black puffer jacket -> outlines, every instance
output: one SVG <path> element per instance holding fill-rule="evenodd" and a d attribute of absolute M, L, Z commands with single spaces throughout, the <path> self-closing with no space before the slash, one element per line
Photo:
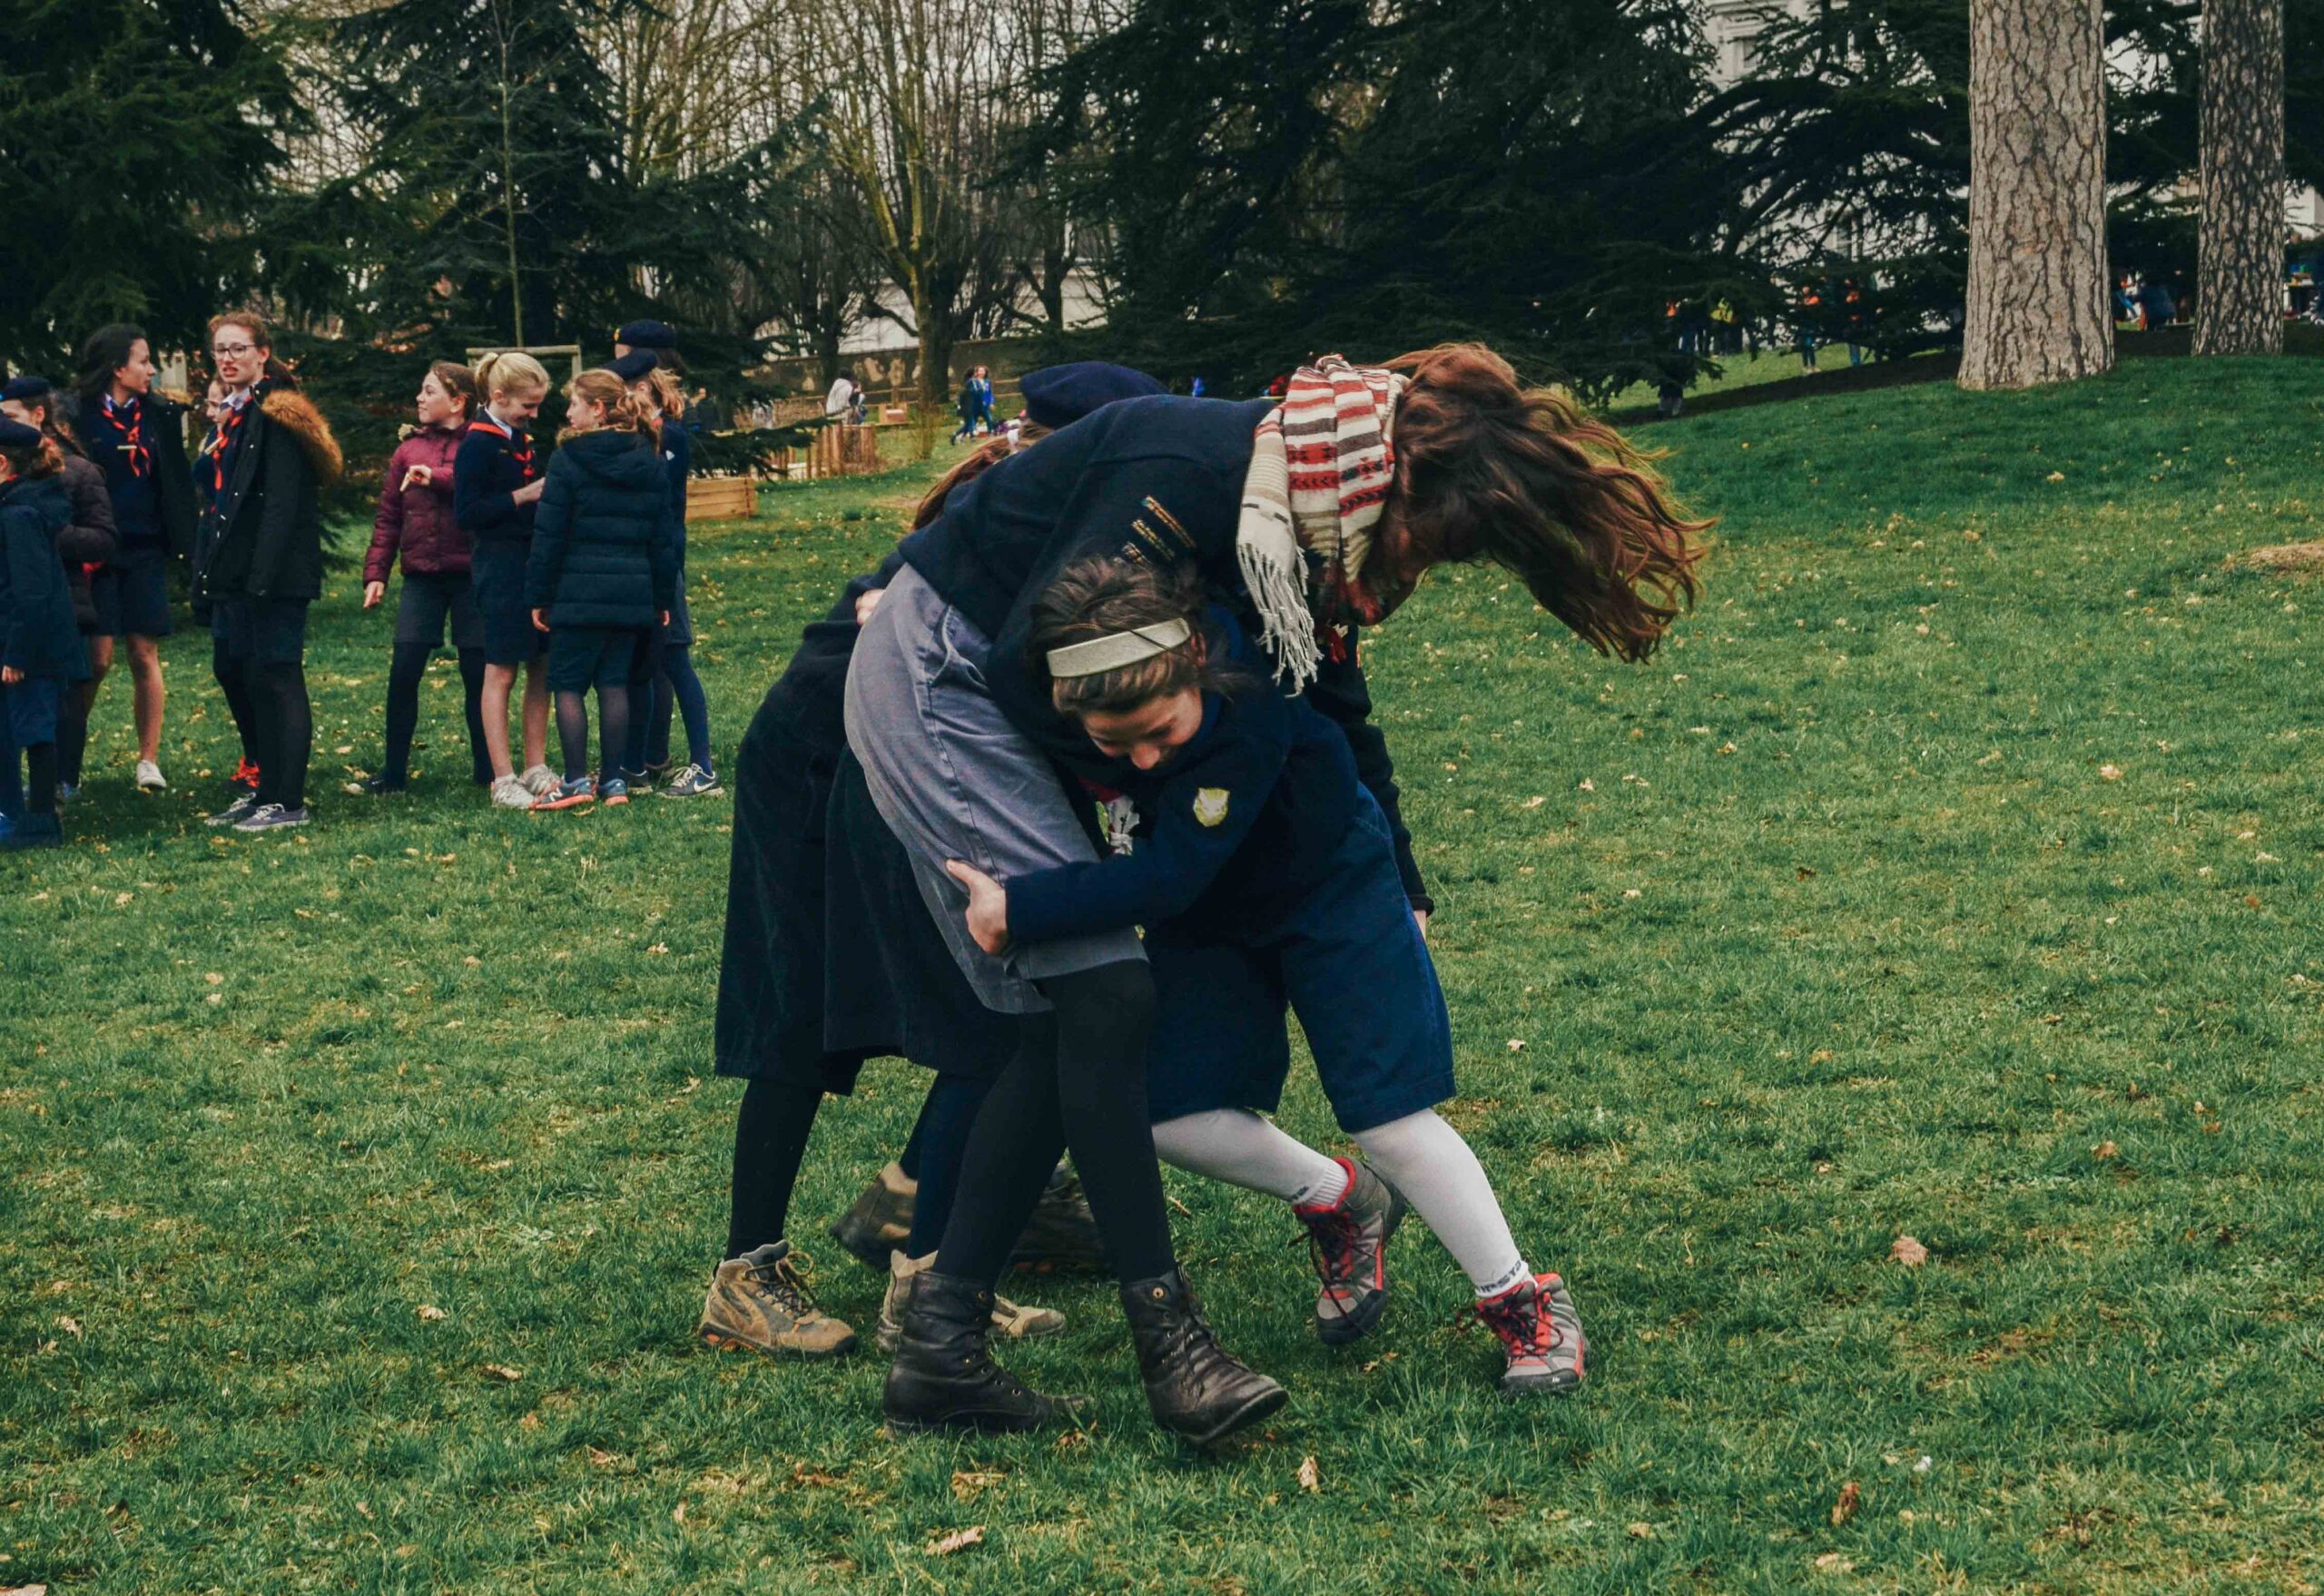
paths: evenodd
<path fill-rule="evenodd" d="M 202 520 L 196 555 L 196 593 L 200 600 L 311 600 L 320 596 L 322 567 L 319 488 L 336 479 L 343 467 L 340 448 L 322 414 L 302 395 L 275 378 L 260 384 L 231 458 L 229 477 Z"/>
<path fill-rule="evenodd" d="M 67 580 L 76 625 L 84 635 L 96 631 L 98 618 L 91 586 L 90 569 L 113 560 L 118 549 L 118 537 L 103 470 L 64 439 L 58 439 L 64 457 L 62 478 L 70 509 L 71 521 L 56 534 L 56 549 Z"/>
<path fill-rule="evenodd" d="M 545 610 L 552 628 L 649 628 L 673 604 L 677 567 L 675 519 L 663 462 L 648 434 L 605 429 L 578 435 L 563 443 L 552 458 L 535 523 L 526 587 L 527 606 Z"/>

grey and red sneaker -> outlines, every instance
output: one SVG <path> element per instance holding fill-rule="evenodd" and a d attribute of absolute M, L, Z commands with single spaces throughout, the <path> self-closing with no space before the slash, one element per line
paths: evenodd
<path fill-rule="evenodd" d="M 1384 1251 L 1401 1223 L 1406 1207 L 1401 1194 L 1366 1166 L 1340 1158 L 1335 1160 L 1348 1175 L 1348 1183 L 1338 1199 L 1330 1205 L 1297 1206 L 1293 1209 L 1307 1231 L 1306 1238 L 1321 1286 L 1314 1312 L 1318 1338 L 1330 1346 L 1350 1344 L 1370 1331 L 1378 1322 L 1387 1304 L 1388 1286 Z"/>
<path fill-rule="evenodd" d="M 1587 1342 L 1571 1296 L 1558 1274 L 1545 1272 L 1476 1305 L 1478 1315 L 1503 1343 L 1508 1360 L 1497 1385 L 1502 1395 L 1569 1394 L 1578 1389 L 1584 1379 Z"/>

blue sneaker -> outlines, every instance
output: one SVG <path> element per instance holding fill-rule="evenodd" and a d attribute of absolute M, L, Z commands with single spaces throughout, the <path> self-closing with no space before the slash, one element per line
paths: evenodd
<path fill-rule="evenodd" d="M 77 797 L 79 789 L 77 783 L 60 783 L 57 787 L 57 799 L 60 803 L 68 802 Z"/>
<path fill-rule="evenodd" d="M 617 775 L 604 780 L 599 783 L 597 793 L 598 800 L 607 806 L 625 805 L 630 803 L 626 778 Z"/>
<path fill-rule="evenodd" d="M 26 813 L 12 823 L 5 837 L 0 839 L 0 850 L 16 852 L 62 847 L 61 820 L 56 814 Z"/>
<path fill-rule="evenodd" d="M 596 796 L 595 785 L 587 775 L 557 781 L 537 797 L 532 806 L 535 811 L 550 811 L 568 809 L 591 803 Z"/>
<path fill-rule="evenodd" d="M 680 798 L 704 794 L 721 791 L 721 783 L 708 767 L 689 764 L 677 773 L 663 789 L 663 797 Z"/>
<path fill-rule="evenodd" d="M 237 832 L 256 833 L 273 830 L 303 826 L 309 823 L 310 816 L 306 806 L 289 807 L 276 803 L 267 803 L 256 807 L 244 818 L 232 826 Z"/>

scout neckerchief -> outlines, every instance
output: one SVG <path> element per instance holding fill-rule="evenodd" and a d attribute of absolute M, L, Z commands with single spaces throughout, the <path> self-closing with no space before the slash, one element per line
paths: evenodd
<path fill-rule="evenodd" d="M 142 437 L 142 405 L 136 395 L 118 403 L 109 392 L 103 398 L 103 413 L 105 419 L 122 436 L 121 448 L 133 478 L 141 478 L 148 475 L 151 468 L 151 452 Z"/>
<path fill-rule="evenodd" d="M 252 389 L 245 389 L 238 394 L 229 395 L 202 449 L 212 476 L 210 496 L 213 502 L 222 496 L 226 480 L 227 459 L 245 422 Z"/>
<path fill-rule="evenodd" d="M 535 454 L 529 436 L 503 422 L 487 408 L 481 411 L 468 428 L 469 432 L 482 430 L 502 437 L 507 443 L 508 458 L 518 466 L 523 480 L 529 481 L 533 476 Z"/>
<path fill-rule="evenodd" d="M 1299 691 L 1315 677 L 1324 653 L 1315 613 L 1310 608 L 1307 555 L 1319 562 L 1313 584 L 1323 600 L 1326 622 L 1376 622 L 1384 609 L 1364 583 L 1364 568 L 1393 475 L 1393 424 L 1407 379 L 1382 369 L 1356 367 L 1333 354 L 1296 371 L 1287 381 L 1284 402 L 1259 422 L 1243 493 L 1236 548 L 1246 587 L 1262 622 L 1261 642 L 1277 661 L 1277 676 Z"/>

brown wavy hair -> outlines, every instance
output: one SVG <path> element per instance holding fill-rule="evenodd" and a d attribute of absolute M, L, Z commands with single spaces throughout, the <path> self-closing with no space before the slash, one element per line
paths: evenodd
<path fill-rule="evenodd" d="M 1418 561 L 1489 561 L 1518 576 L 1539 603 L 1598 651 L 1634 662 L 1650 656 L 1672 620 L 1696 601 L 1709 520 L 1689 518 L 1651 462 L 1654 458 L 1561 391 L 1523 386 L 1508 362 L 1484 346 L 1468 342 L 1408 353 L 1386 363 L 1412 379 L 1394 417 L 1395 482 L 1391 506 Z"/>
<path fill-rule="evenodd" d="M 651 418 L 646 406 L 617 375 L 605 369 L 590 369 L 571 379 L 565 389 L 567 396 L 599 404 L 605 412 L 604 429 L 632 432 L 649 429 Z M 559 431 L 560 439 L 575 435 L 570 428 Z"/>
<path fill-rule="evenodd" d="M 11 478 L 38 479 L 57 475 L 63 468 L 63 455 L 58 444 L 53 438 L 44 435 L 35 445 L 0 448 L 0 461 L 5 461 Z"/>
<path fill-rule="evenodd" d="M 479 386 L 476 374 L 468 367 L 454 361 L 439 360 L 431 363 L 428 370 L 448 395 L 461 403 L 463 425 L 473 420 L 482 402 Z"/>
<path fill-rule="evenodd" d="M 1189 570 L 1155 567 L 1125 559 L 1096 558 L 1067 566 L 1046 586 L 1031 608 L 1029 644 L 1032 669 L 1046 678 L 1048 651 L 1126 631 L 1183 619 L 1192 627 L 1187 642 L 1138 662 L 1091 675 L 1050 680 L 1050 696 L 1056 709 L 1066 714 L 1124 713 L 1163 696 L 1191 689 L 1231 694 L 1245 684 L 1239 674 L 1217 662 L 1204 628 L 1204 596 L 1198 580 Z"/>
<path fill-rule="evenodd" d="M 911 528 L 915 531 L 931 523 L 942 511 L 950 494 L 1011 455 L 1049 435 L 1053 429 L 1027 419 L 1021 421 L 1014 445 L 1007 436 L 992 438 L 960 460 L 928 491 L 915 512 Z"/>

